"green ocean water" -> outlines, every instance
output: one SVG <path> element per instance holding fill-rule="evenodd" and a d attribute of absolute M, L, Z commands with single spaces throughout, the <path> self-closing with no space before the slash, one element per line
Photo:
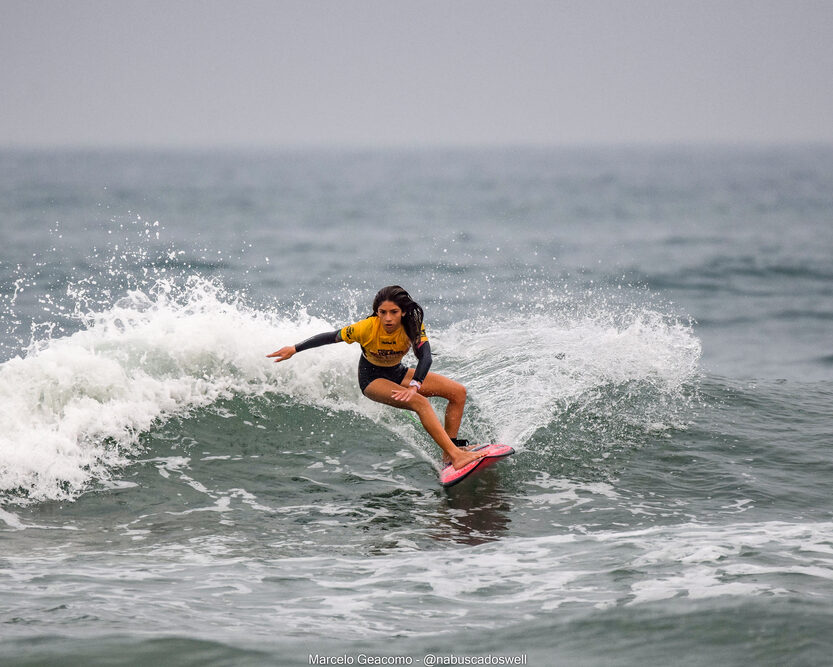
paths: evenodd
<path fill-rule="evenodd" d="M 0 152 L 0 309 L 4 324 L 0 337 L 0 646 L 4 664 L 305 664 L 323 657 L 400 662 L 525 656 L 528 665 L 730 664 L 823 665 L 828 662 L 833 588 L 833 504 L 830 500 L 833 282 L 833 151 L 826 148 L 734 149 L 616 149 L 254 153 Z M 439 450 L 406 414 L 363 399 L 356 384 L 357 346 L 335 345 L 306 352 L 277 367 L 264 357 L 278 347 L 365 317 L 378 287 L 403 284 L 424 307 L 436 371 L 465 383 L 469 397 L 462 432 L 473 440 L 507 442 L 517 454 L 468 482 L 444 491 L 437 482 Z"/>

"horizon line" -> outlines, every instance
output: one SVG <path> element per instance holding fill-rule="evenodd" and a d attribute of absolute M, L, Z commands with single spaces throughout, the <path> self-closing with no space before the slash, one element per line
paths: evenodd
<path fill-rule="evenodd" d="M 246 142 L 232 143 L 148 143 L 126 142 L 96 143 L 64 143 L 10 142 L 0 143 L 0 151 L 37 152 L 260 152 L 320 152 L 324 151 L 343 152 L 391 152 L 505 150 L 534 150 L 629 149 L 742 149 L 833 148 L 833 139 L 795 140 L 780 139 L 766 140 L 696 140 L 591 141 L 537 142 L 409 142 L 397 143 L 324 142 L 268 143 L 258 144 Z"/>

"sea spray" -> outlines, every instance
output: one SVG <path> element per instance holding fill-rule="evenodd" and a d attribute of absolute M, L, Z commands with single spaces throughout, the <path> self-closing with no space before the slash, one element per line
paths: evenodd
<path fill-rule="evenodd" d="M 294 340 L 331 324 L 306 316 L 290 319 L 246 307 L 212 282 L 194 276 L 179 286 L 169 281 L 157 281 L 148 292 L 133 290 L 108 309 L 84 313 L 84 328 L 68 336 L 35 341 L 24 354 L 0 364 L 0 400 L 4 407 L 0 423 L 0 489 L 21 499 L 42 500 L 74 497 L 94 479 L 107 479 L 115 466 L 123 465 L 136 450 L 141 435 L 163 420 L 235 395 L 255 395 L 270 391 L 286 392 L 313 401 L 326 398 L 315 385 L 320 382 L 322 358 L 311 357 L 294 365 L 292 372 L 281 372 L 264 357 L 283 340 Z"/>
<path fill-rule="evenodd" d="M 536 315 L 517 314 L 506 317 L 460 322 L 438 335 L 437 348 L 445 352 L 457 378 L 468 387 L 470 396 L 484 416 L 492 436 L 499 441 L 521 446 L 533 433 L 576 405 L 589 405 L 602 389 L 613 387 L 634 389 L 634 384 L 652 388 L 656 396 L 679 403 L 684 387 L 696 381 L 701 346 L 690 325 L 646 308 L 635 309 L 625 314 L 604 308 L 596 310 L 567 308 Z M 669 420 L 678 407 L 671 404 L 663 417 Z M 646 417 L 651 406 L 643 405 Z"/>
<path fill-rule="evenodd" d="M 415 431 L 403 428 L 396 412 L 364 400 L 354 382 L 357 349 L 331 345 L 277 365 L 264 357 L 269 351 L 340 324 L 317 318 L 302 309 L 290 314 L 249 306 L 214 282 L 191 275 L 183 283 L 158 279 L 147 291 L 132 290 L 108 308 L 83 313 L 84 328 L 68 336 L 36 341 L 25 354 L 0 365 L 0 397 L 3 401 L 0 488 L 18 499 L 40 500 L 75 497 L 93 481 L 107 479 L 139 450 L 141 435 L 172 416 L 214 404 L 221 399 L 278 393 L 301 403 L 354 412 L 389 426 L 397 438 L 424 445 L 417 448 L 428 459 L 434 446 Z M 658 388 L 660 397 L 674 396 L 695 375 L 700 348 L 690 328 L 650 311 L 640 311 L 628 321 L 605 312 L 577 315 L 553 313 L 528 317 L 520 313 L 489 322 L 461 321 L 448 328 L 429 329 L 440 353 L 433 369 L 462 381 L 469 389 L 467 424 L 476 436 L 494 435 L 496 439 L 521 447 L 531 434 L 603 387 L 642 383 Z M 673 413 L 673 404 L 660 419 Z"/>

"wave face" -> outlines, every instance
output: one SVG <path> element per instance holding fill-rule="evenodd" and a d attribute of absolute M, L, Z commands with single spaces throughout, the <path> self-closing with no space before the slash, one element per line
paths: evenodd
<path fill-rule="evenodd" d="M 196 277 L 177 287 L 170 281 L 158 281 L 146 292 L 133 290 L 104 310 L 84 313 L 84 328 L 71 335 L 34 342 L 25 356 L 13 358 L 0 365 L 0 395 L 8 409 L 3 412 L 1 448 L 2 489 L 35 500 L 73 498 L 93 480 L 109 479 L 115 469 L 126 464 L 140 448 L 141 436 L 170 418 L 236 395 L 256 395 L 277 387 L 277 374 L 263 357 L 276 340 L 294 338 L 327 325 L 312 318 L 297 318 L 294 322 L 243 307 L 211 282 Z M 303 395 L 303 381 L 292 389 Z"/>
<path fill-rule="evenodd" d="M 282 341 L 295 341 L 340 325 L 310 316 L 303 309 L 292 317 L 250 307 L 211 281 L 194 276 L 180 282 L 159 279 L 146 290 L 132 290 L 108 308 L 83 313 L 83 328 L 70 335 L 33 342 L 25 356 L 12 358 L 0 365 L 0 396 L 7 407 L 2 422 L 0 489 L 23 500 L 73 499 L 94 481 L 110 479 L 141 450 L 142 437 L 171 418 L 230 399 L 279 394 L 308 405 L 378 417 L 381 409 L 362 398 L 354 381 L 356 350 L 340 344 L 299 355 L 279 366 L 264 357 Z M 455 377 L 470 389 L 472 418 L 465 424 L 476 436 L 523 445 L 537 431 L 572 410 L 605 403 L 612 419 L 612 395 L 618 405 L 642 391 L 643 400 L 616 418 L 643 422 L 644 428 L 665 428 L 674 419 L 674 402 L 697 376 L 700 344 L 690 327 L 646 309 L 630 313 L 557 311 L 554 304 L 548 314 L 518 315 L 484 321 L 461 321 L 446 329 L 432 329 L 433 346 L 439 351 L 435 370 Z"/>

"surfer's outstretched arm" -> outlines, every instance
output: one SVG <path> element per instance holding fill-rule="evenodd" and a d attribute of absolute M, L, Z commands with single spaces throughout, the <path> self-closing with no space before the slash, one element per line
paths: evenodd
<path fill-rule="evenodd" d="M 269 358 L 275 358 L 276 363 L 288 359 L 298 352 L 317 347 L 342 341 L 340 330 L 322 333 L 305 340 L 293 346 L 286 346 L 266 356 Z"/>

